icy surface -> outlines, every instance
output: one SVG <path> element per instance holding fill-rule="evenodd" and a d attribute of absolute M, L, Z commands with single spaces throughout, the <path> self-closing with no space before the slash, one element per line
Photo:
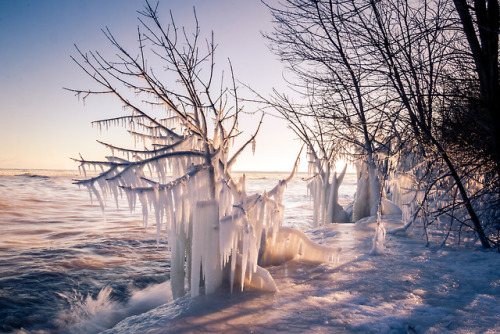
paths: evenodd
<path fill-rule="evenodd" d="M 500 257 L 496 251 L 487 251 L 476 249 L 457 249 L 446 247 L 426 248 L 420 238 L 408 235 L 386 235 L 384 255 L 380 256 L 369 255 L 378 218 L 369 217 L 356 224 L 334 224 L 308 231 L 308 235 L 315 241 L 327 246 L 342 247 L 342 254 L 338 263 L 317 264 L 295 260 L 269 269 L 279 289 L 279 293 L 237 292 L 231 295 L 224 293 L 198 297 L 194 299 L 184 298 L 168 303 L 142 315 L 128 318 L 106 333 L 140 332 L 155 333 L 253 332 L 260 333 L 274 332 L 293 333 L 313 332 L 318 333 L 344 332 L 381 333 L 498 333 L 500 329 Z M 388 230 L 403 225 L 398 216 L 382 216 L 381 220 Z"/>

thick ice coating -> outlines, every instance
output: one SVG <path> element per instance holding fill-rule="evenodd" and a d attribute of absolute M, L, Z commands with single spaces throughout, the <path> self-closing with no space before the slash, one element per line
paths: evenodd
<path fill-rule="evenodd" d="M 331 262 L 336 260 L 342 248 L 331 247 L 320 245 L 312 241 L 301 231 L 287 227 L 280 227 L 274 241 L 271 236 L 265 237 L 265 243 L 263 246 L 261 258 L 258 264 L 265 265 L 278 265 L 290 260 L 297 259 L 314 262 Z"/>
<path fill-rule="evenodd" d="M 298 158 L 290 177 L 280 181 L 274 188 L 259 194 L 248 195 L 245 190 L 245 176 L 238 181 L 233 180 L 229 173 L 227 151 L 214 146 L 208 155 L 204 153 L 204 144 L 193 135 L 180 138 L 160 136 L 152 132 L 149 137 L 141 134 L 142 141 L 147 138 L 159 144 L 163 139 L 166 149 L 158 156 L 142 159 L 135 163 L 125 163 L 115 156 L 111 160 L 120 162 L 95 178 L 81 181 L 96 197 L 103 208 L 107 195 L 117 197 L 124 193 L 127 197 L 131 211 L 135 210 L 138 203 L 142 208 L 144 227 L 154 216 L 158 241 L 162 227 L 166 228 L 170 249 L 172 294 L 175 299 L 186 294 L 186 287 L 193 298 L 201 293 L 209 294 L 215 292 L 225 280 L 242 290 L 246 287 L 256 288 L 268 291 L 277 291 L 277 287 L 268 271 L 258 265 L 260 259 L 262 264 L 270 264 L 296 258 L 314 261 L 332 261 L 339 250 L 316 245 L 301 232 L 282 227 L 284 208 L 282 204 L 285 187 L 295 174 L 298 163 Z M 82 162 L 83 169 L 90 163 Z M 213 142 L 217 146 L 219 139 L 215 138 Z M 330 206 L 329 211 L 335 210 Z M 100 188 L 95 187 L 96 182 Z"/>
<path fill-rule="evenodd" d="M 154 216 L 158 238 L 162 229 L 166 228 L 171 254 L 171 284 L 174 298 L 186 295 L 186 287 L 191 296 L 213 292 L 219 288 L 225 278 L 233 285 L 236 281 L 242 290 L 247 283 L 268 290 L 276 290 L 268 273 L 257 265 L 263 234 L 271 237 L 270 248 L 279 235 L 279 230 L 282 223 L 284 208 L 282 203 L 285 187 L 295 174 L 298 164 L 298 158 L 289 177 L 279 182 L 273 189 L 257 194 L 247 194 L 244 177 L 236 182 L 231 175 L 231 169 L 241 152 L 247 148 L 256 150 L 256 139 L 264 114 L 255 131 L 239 148 L 232 150 L 235 138 L 243 133 L 238 130 L 239 114 L 243 111 L 234 81 L 228 88 L 220 81 L 214 94 L 210 86 L 215 79 L 214 44 L 206 53 L 196 48 L 186 53 L 185 46 L 197 46 L 197 34 L 177 34 L 177 29 L 160 30 L 155 34 L 151 28 L 149 38 L 139 39 L 139 44 L 147 40 L 162 50 L 152 53 L 160 57 L 174 78 L 166 84 L 159 81 L 146 60 L 133 58 L 120 47 L 119 62 L 124 66 L 117 75 L 132 71 L 120 83 L 131 89 L 132 97 L 110 84 L 118 78 L 111 74 L 110 82 L 104 79 L 110 72 L 103 68 L 100 76 L 90 76 L 99 84 L 122 102 L 127 115 L 94 122 L 99 128 L 120 125 L 126 127 L 136 146 L 130 149 L 100 142 L 112 152 L 104 161 L 89 161 L 80 156 L 80 169 L 86 175 L 87 169 L 100 167 L 101 173 L 94 177 L 86 177 L 76 183 L 86 186 L 103 208 L 107 197 L 126 195 L 131 211 L 141 207 L 144 226 L 148 226 Z M 103 65 L 93 64 L 94 57 L 87 58 L 82 54 L 83 60 L 81 67 L 93 73 Z M 157 12 L 147 5 L 145 16 L 151 18 L 155 29 L 159 28 Z M 140 57 L 144 57 L 145 48 L 140 44 Z"/>

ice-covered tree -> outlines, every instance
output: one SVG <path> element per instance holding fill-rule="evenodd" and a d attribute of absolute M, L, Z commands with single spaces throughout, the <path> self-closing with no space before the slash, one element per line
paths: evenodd
<path fill-rule="evenodd" d="M 308 178 L 304 181 L 308 182 L 308 191 L 313 201 L 313 226 L 317 226 L 335 222 L 342 223 L 350 221 L 350 217 L 338 202 L 338 191 L 344 177 L 347 166 L 337 175 L 336 168 L 336 162 L 338 158 L 342 153 L 336 142 L 329 139 L 329 135 L 322 128 L 320 121 L 320 116 L 316 113 L 316 109 L 312 103 L 305 107 L 299 104 L 295 104 L 285 95 L 275 92 L 275 96 L 268 98 L 259 95 L 260 100 L 279 112 L 288 122 L 289 126 L 295 134 L 302 142 L 307 149 L 308 169 Z"/>
<path fill-rule="evenodd" d="M 87 187 L 104 208 L 105 197 L 126 195 L 131 210 L 139 204 L 142 209 L 144 225 L 148 224 L 149 215 L 153 213 L 158 233 L 165 226 L 171 251 L 171 283 L 174 297 L 183 296 L 187 285 L 192 296 L 199 295 L 201 286 L 206 293 L 213 293 L 226 278 L 232 286 L 237 280 L 242 290 L 245 284 L 274 292 L 277 288 L 268 271 L 258 265 L 259 251 L 267 254 L 262 264 L 272 263 L 281 258 L 297 257 L 329 261 L 339 250 L 313 244 L 303 235 L 280 227 L 283 217 L 283 191 L 297 169 L 297 161 L 290 176 L 274 188 L 260 194 L 246 195 L 244 177 L 238 181 L 231 178 L 231 168 L 242 151 L 250 146 L 254 149 L 262 118 L 254 133 L 232 154 L 232 142 L 241 134 L 237 126 L 244 107 L 240 103 L 232 67 L 228 64 L 231 75 L 230 84 L 227 88 L 215 65 L 216 45 L 213 38 L 202 41 L 197 19 L 193 33 L 177 26 L 172 16 L 167 27 L 161 24 L 158 8 L 147 2 L 140 15 L 137 36 L 138 46 L 133 52 L 124 47 L 108 29 L 102 31 L 116 51 L 116 56 L 112 59 L 96 51 L 85 53 L 77 48 L 78 56 L 72 59 L 100 88 L 87 90 L 68 89 L 84 99 L 91 95 L 111 95 L 122 103 L 126 115 L 93 122 L 98 128 L 119 125 L 127 127 L 137 146 L 130 148 L 100 142 L 113 152 L 105 161 L 93 161 L 82 158 L 76 159 L 84 172 L 89 168 L 100 168 L 100 174 L 75 182 Z"/>
<path fill-rule="evenodd" d="M 293 87 L 309 98 L 300 108 L 292 103 L 284 96 L 278 93 L 274 103 L 282 114 L 290 121 L 292 128 L 297 128 L 303 132 L 306 117 L 314 126 L 307 129 L 318 144 L 310 145 L 306 137 L 301 132 L 299 136 L 310 148 L 312 165 L 319 171 L 318 176 L 314 182 L 329 185 L 328 177 L 335 172 L 323 169 L 328 165 L 333 168 L 335 160 L 340 157 L 357 162 L 359 183 L 353 206 L 352 219 L 357 220 L 367 216 L 376 214 L 380 206 L 381 192 L 380 171 L 378 167 L 377 154 L 379 150 L 387 151 L 392 129 L 391 124 L 382 121 L 390 109 L 385 108 L 388 102 L 382 90 L 375 90 L 372 79 L 378 75 L 376 67 L 368 66 L 363 60 L 363 49 L 358 46 L 359 38 L 355 33 L 358 22 L 349 15 L 355 8 L 355 3 L 351 1 L 326 1 L 286 0 L 275 6 L 269 6 L 276 24 L 274 32 L 268 35 L 272 48 L 298 78 L 292 82 Z M 315 154 L 313 146 L 317 147 L 318 152 L 330 151 L 322 147 L 333 146 L 336 154 Z M 332 205 L 326 204 L 325 211 Z"/>
<path fill-rule="evenodd" d="M 484 248 L 488 248 L 498 232 L 499 202 L 497 147 L 498 107 L 498 93 L 498 63 L 498 1 L 451 1 L 436 0 L 414 1 L 334 0 L 286 0 L 271 8 L 277 28 L 270 38 L 276 51 L 300 80 L 292 83 L 295 89 L 309 96 L 309 102 L 301 108 L 291 108 L 289 103 L 279 103 L 283 110 L 301 117 L 287 117 L 292 122 L 298 123 L 306 115 L 314 119 L 321 131 L 323 142 L 334 141 L 338 149 L 354 157 L 362 157 L 362 163 L 357 165 L 359 178 L 353 211 L 353 220 L 375 214 L 378 202 L 390 204 L 382 198 L 386 195 L 399 203 L 410 223 L 418 217 L 427 233 L 427 227 L 435 225 L 439 234 L 446 234 L 459 225 L 458 236 L 463 230 L 471 231 Z M 388 183 L 384 193 L 380 184 L 388 177 L 392 179 Z M 395 180 L 403 181 L 400 186 L 395 186 Z M 410 195 L 402 202 L 405 193 Z"/>
<path fill-rule="evenodd" d="M 484 248 L 490 247 L 484 228 L 488 222 L 480 218 L 477 210 L 471 200 L 471 195 L 477 191 L 474 179 L 481 177 L 481 169 L 476 170 L 473 177 L 468 176 L 471 170 L 460 149 L 439 132 L 446 110 L 452 107 L 450 101 L 453 96 L 450 91 L 450 83 L 462 80 L 458 75 L 456 57 L 467 51 L 456 32 L 455 13 L 449 3 L 437 0 L 418 3 L 391 1 L 380 3 L 371 0 L 366 7 L 357 6 L 356 13 L 364 33 L 364 44 L 372 51 L 365 53 L 373 57 L 371 62 L 382 60 L 378 69 L 387 79 L 387 92 L 392 98 L 391 108 L 401 111 L 392 122 L 400 124 L 411 130 L 409 140 L 414 143 L 401 148 L 402 159 L 409 162 L 408 155 L 414 156 L 413 161 L 407 166 L 415 178 L 424 181 L 426 202 L 418 204 L 428 206 L 434 212 L 425 218 L 431 217 L 444 206 L 451 206 L 454 210 L 460 207 L 461 214 L 459 220 L 466 221 L 465 225 L 473 230 Z M 451 203 L 449 193 L 459 194 L 461 200 Z M 452 216 L 452 222 L 459 216 Z"/>

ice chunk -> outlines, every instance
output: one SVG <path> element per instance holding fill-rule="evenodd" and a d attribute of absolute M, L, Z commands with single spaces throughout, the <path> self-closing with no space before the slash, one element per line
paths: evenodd
<path fill-rule="evenodd" d="M 382 209 L 381 207 L 382 213 L 382 215 L 401 215 L 402 213 L 401 209 L 394 203 L 385 198 L 383 198 L 381 199 L 381 203 Z"/>
<path fill-rule="evenodd" d="M 370 254 L 375 255 L 380 255 L 384 253 L 385 247 L 385 241 L 386 231 L 380 219 L 378 219 L 377 224 L 377 225 L 374 236 L 372 242 L 372 248 L 370 252 Z"/>
<path fill-rule="evenodd" d="M 271 248 L 271 241 L 269 237 L 266 239 L 266 243 L 262 246 L 263 248 L 261 257 L 259 261 L 259 265 L 278 265 L 290 260 L 297 259 L 314 262 L 330 262 L 335 261 L 341 250 L 341 247 L 330 247 L 317 244 L 309 239 L 303 232 L 289 227 L 280 227 L 277 233 L 276 239 Z"/>
<path fill-rule="evenodd" d="M 236 282 L 238 285 L 247 287 L 253 289 L 257 289 L 263 291 L 278 292 L 278 288 L 276 284 L 269 271 L 257 265 L 255 270 L 250 277 L 249 273 L 253 271 L 247 267 L 245 271 L 247 274 L 244 276 L 241 275 L 242 269 L 242 256 L 238 253 L 237 258 L 236 277 L 244 277 L 244 282 Z M 248 266 L 251 263 L 247 263 Z"/>

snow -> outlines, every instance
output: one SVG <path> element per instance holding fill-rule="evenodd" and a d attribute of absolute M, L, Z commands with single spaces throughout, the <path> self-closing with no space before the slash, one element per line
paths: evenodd
<path fill-rule="evenodd" d="M 476 248 L 425 246 L 425 241 L 410 231 L 406 234 L 386 235 L 383 255 L 375 256 L 370 254 L 377 221 L 377 216 L 370 216 L 356 223 L 332 224 L 313 229 L 305 232 L 312 240 L 325 246 L 343 248 L 338 262 L 318 263 L 301 260 L 292 260 L 278 266 L 267 267 L 280 292 L 235 292 L 231 295 L 227 292 L 220 292 L 195 298 L 183 297 L 140 315 L 130 317 L 104 333 L 140 332 L 155 333 L 200 332 L 272 332 L 295 333 L 311 332 L 320 333 L 342 332 L 389 333 L 500 333 L 500 257 L 497 251 Z M 380 222 L 389 230 L 404 226 L 399 215 L 380 216 Z"/>

